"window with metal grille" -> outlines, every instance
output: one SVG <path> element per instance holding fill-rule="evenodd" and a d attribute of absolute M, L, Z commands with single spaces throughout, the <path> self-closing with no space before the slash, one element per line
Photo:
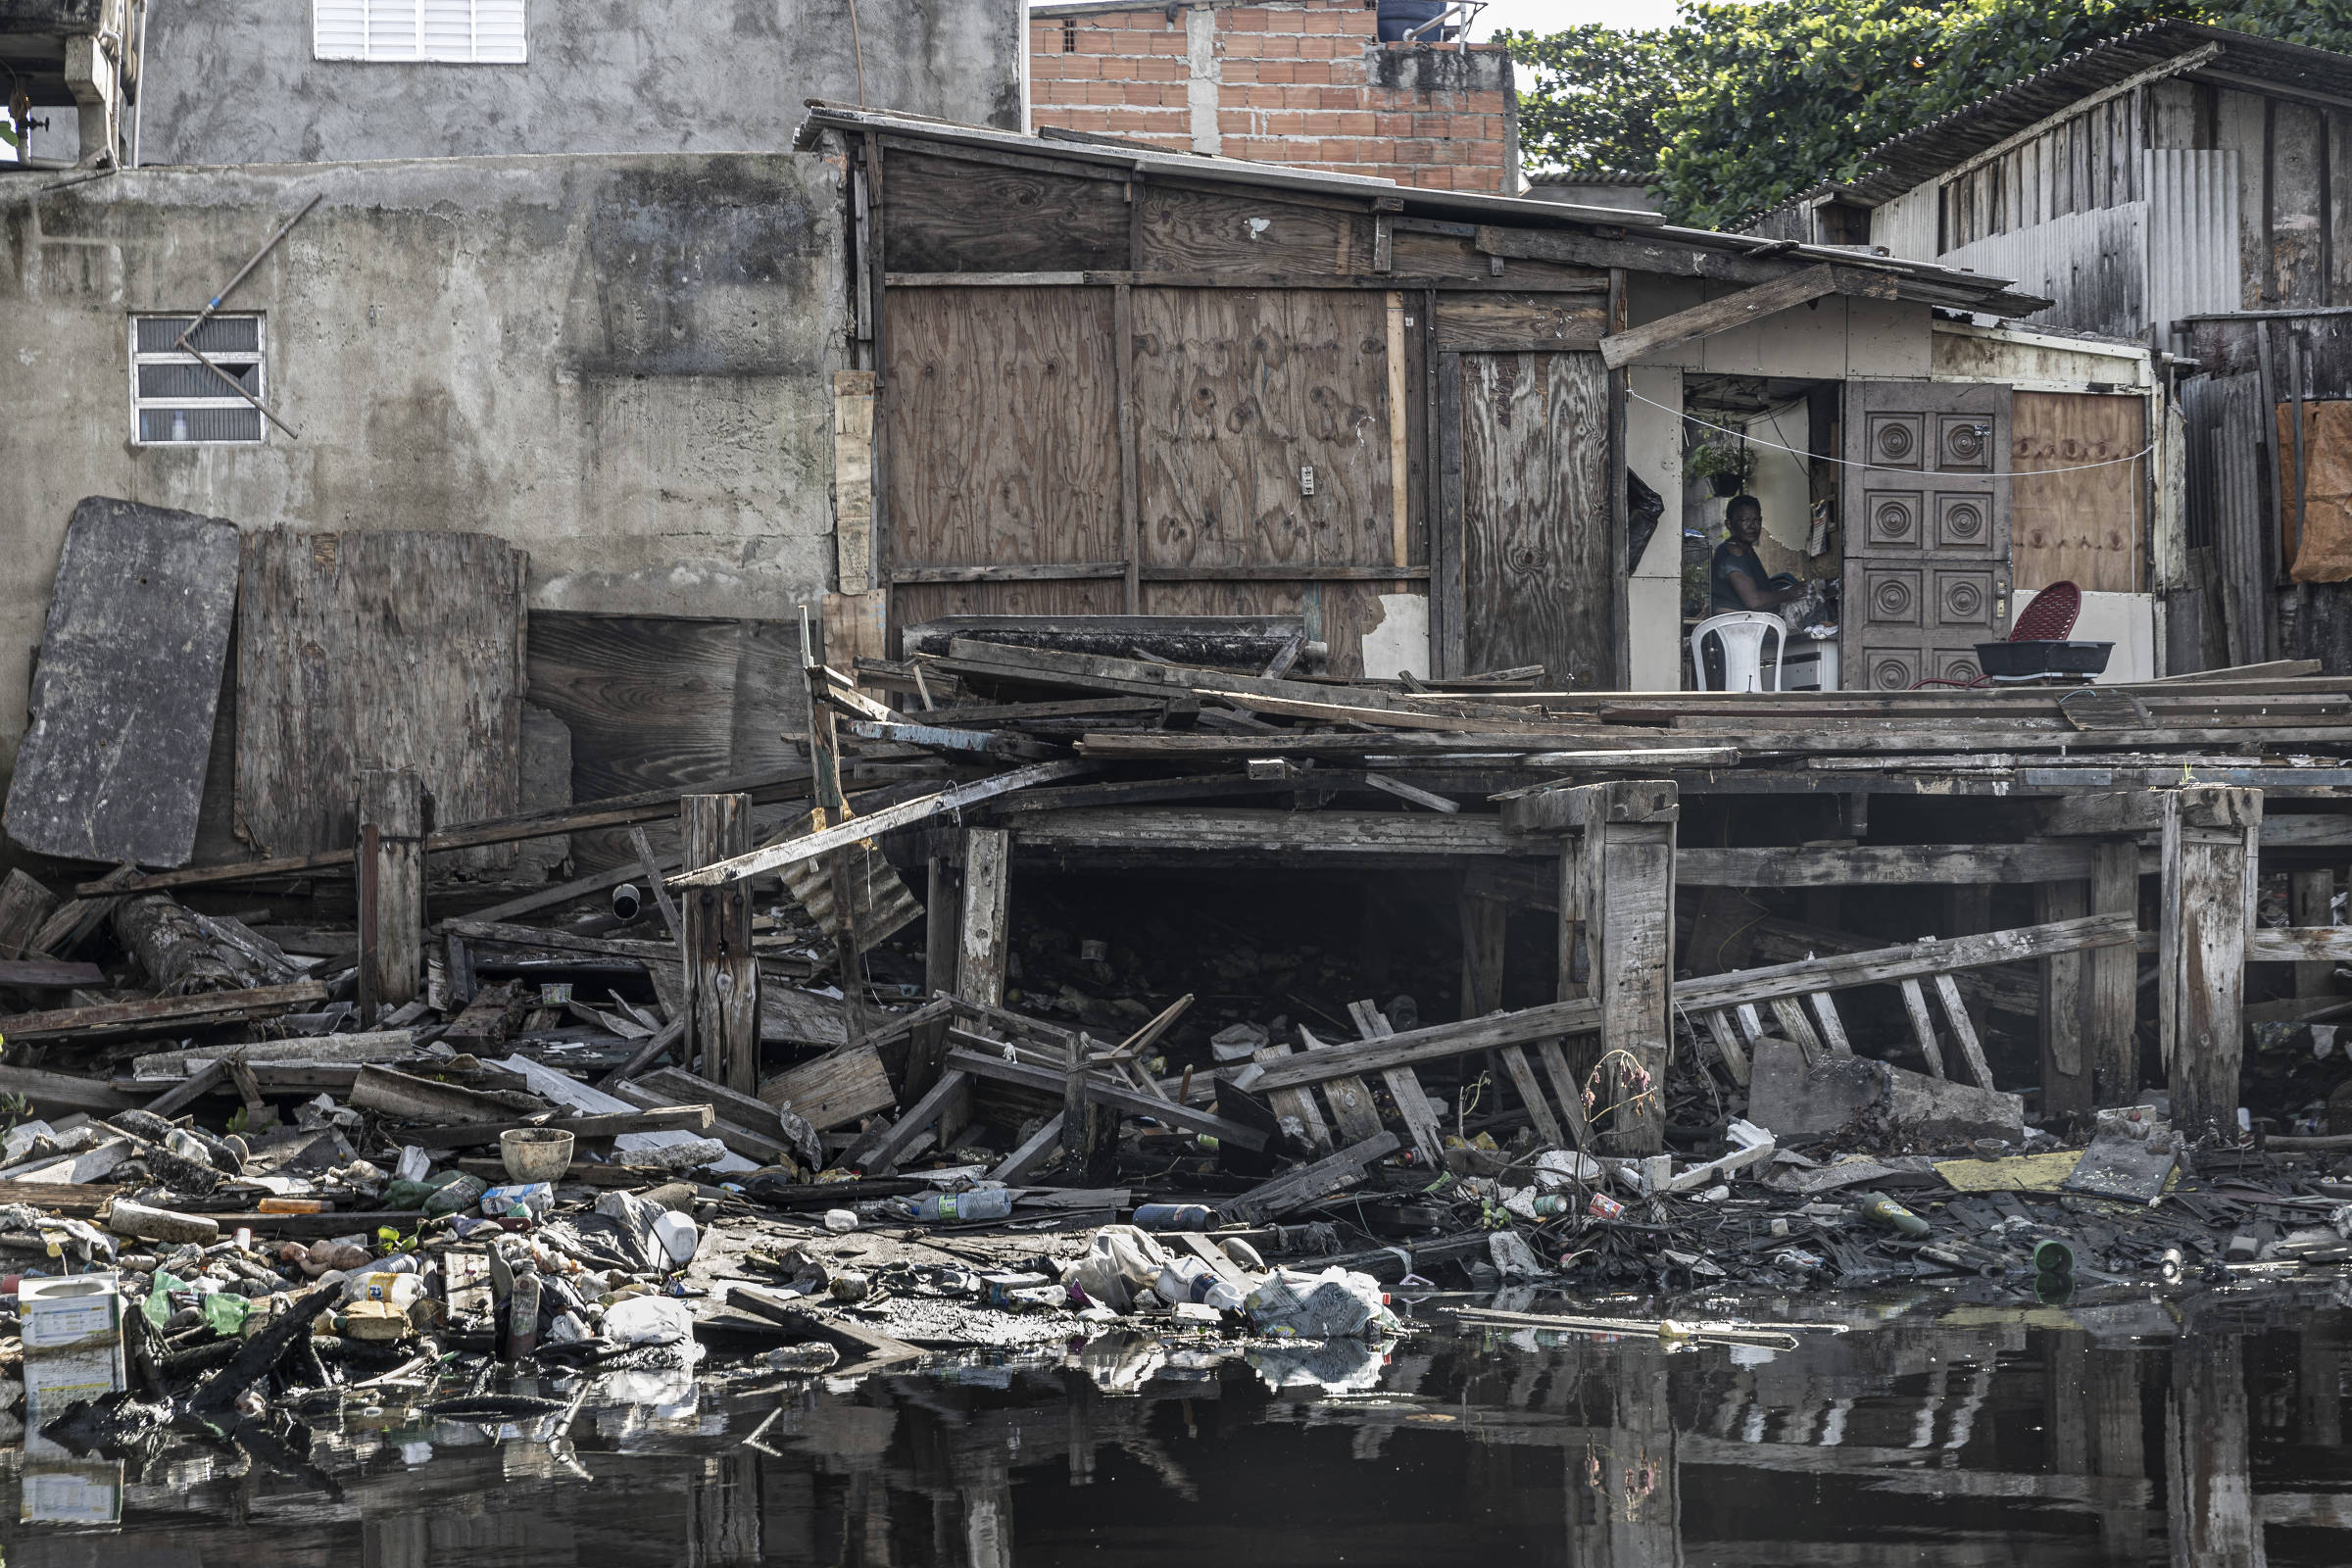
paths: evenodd
<path fill-rule="evenodd" d="M 239 394 L 239 389 L 258 400 L 266 398 L 264 319 L 259 315 L 214 316 L 188 339 L 194 354 L 176 346 L 195 316 L 133 317 L 129 343 L 134 444 L 143 445 L 206 443 L 259 443 L 265 439 L 265 421 L 259 409 Z"/>
<path fill-rule="evenodd" d="M 378 62 L 524 63 L 527 59 L 524 0 L 314 0 L 315 56 L 318 59 Z"/>

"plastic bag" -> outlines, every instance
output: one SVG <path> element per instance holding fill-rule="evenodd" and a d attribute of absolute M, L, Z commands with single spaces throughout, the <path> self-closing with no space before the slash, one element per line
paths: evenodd
<path fill-rule="evenodd" d="M 1152 1286 L 1168 1260 L 1165 1252 L 1152 1237 L 1131 1225 L 1104 1226 L 1095 1234 L 1088 1252 L 1069 1278 L 1093 1301 L 1121 1314 L 1131 1309 L 1135 1291 Z"/>
<path fill-rule="evenodd" d="M 650 1295 L 623 1298 L 607 1309 L 602 1328 L 603 1335 L 623 1345 L 663 1346 L 692 1340 L 693 1319 L 685 1301 L 676 1298 Z"/>
<path fill-rule="evenodd" d="M 1245 1304 L 1258 1330 L 1268 1334 L 1323 1339 L 1361 1335 L 1369 1331 L 1397 1332 L 1397 1321 L 1386 1308 L 1379 1283 L 1370 1276 L 1334 1267 L 1315 1275 L 1278 1267 L 1247 1298 Z"/>

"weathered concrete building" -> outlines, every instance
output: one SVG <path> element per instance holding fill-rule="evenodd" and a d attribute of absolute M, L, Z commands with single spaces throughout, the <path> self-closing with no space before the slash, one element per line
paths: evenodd
<path fill-rule="evenodd" d="M 128 98 L 113 171 L 18 169 L 0 174 L 0 339 L 28 386 L 0 433 L 0 511 L 17 545 L 0 570 L 0 690 L 24 691 L 68 519 L 80 497 L 109 494 L 269 528 L 478 530 L 526 550 L 531 611 L 787 623 L 831 586 L 833 372 L 853 365 L 843 163 L 790 146 L 807 99 L 827 96 L 1017 129 L 1023 109 L 1022 25 L 1017 1 L 860 0 L 856 15 L 810 7 L 530 7 L 527 30 L 498 31 L 502 6 L 479 0 L 465 39 L 433 31 L 397 0 L 154 8 L 142 48 L 137 10 L 86 0 L 22 0 L 1 22 L 46 6 L 37 47 L 59 57 L 48 96 L 71 96 L 65 66 L 110 17 Z M 225 375 L 177 348 L 181 329 L 292 219 L 194 343 Z M 0 761 L 11 761 L 27 715 L 0 703 Z M 60 114 L 33 153 L 74 153 Z"/>

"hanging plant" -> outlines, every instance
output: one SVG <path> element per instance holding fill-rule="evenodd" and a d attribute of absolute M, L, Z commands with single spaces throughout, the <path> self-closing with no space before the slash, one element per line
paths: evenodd
<path fill-rule="evenodd" d="M 1707 479 L 1715 496 L 1726 498 L 1740 494 L 1748 487 L 1756 467 L 1755 453 L 1743 444 L 1738 447 L 1703 443 L 1692 448 L 1687 457 L 1684 470 L 1687 480 Z"/>

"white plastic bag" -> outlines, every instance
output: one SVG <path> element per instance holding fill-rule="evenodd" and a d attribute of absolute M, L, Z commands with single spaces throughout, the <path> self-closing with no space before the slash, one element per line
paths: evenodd
<path fill-rule="evenodd" d="M 1122 1314 L 1130 1309 L 1136 1290 L 1153 1285 L 1168 1256 L 1151 1236 L 1131 1225 L 1104 1226 L 1094 1235 L 1089 1250 L 1070 1277 L 1092 1301 Z"/>
<path fill-rule="evenodd" d="M 1278 1267 L 1248 1297 L 1245 1304 L 1257 1328 L 1264 1333 L 1318 1339 L 1356 1336 L 1371 1330 L 1396 1331 L 1396 1323 L 1384 1304 L 1381 1287 L 1372 1277 L 1334 1266 L 1317 1275 Z"/>
<path fill-rule="evenodd" d="M 623 1298 L 607 1309 L 602 1330 L 605 1336 L 624 1345 L 664 1346 L 692 1340 L 693 1320 L 685 1301 L 676 1298 L 650 1295 Z"/>

